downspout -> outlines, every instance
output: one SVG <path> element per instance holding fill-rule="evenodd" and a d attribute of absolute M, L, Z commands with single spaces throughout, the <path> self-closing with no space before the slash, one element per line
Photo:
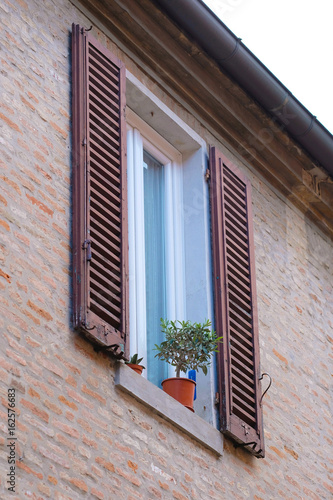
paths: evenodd
<path fill-rule="evenodd" d="M 230 30 L 210 10 L 201 0 L 154 0 L 158 5 L 196 42 L 218 63 L 221 69 L 225 71 L 273 117 L 277 120 L 292 137 L 308 152 L 313 159 L 319 163 L 333 176 L 333 136 L 288 90 Z"/>

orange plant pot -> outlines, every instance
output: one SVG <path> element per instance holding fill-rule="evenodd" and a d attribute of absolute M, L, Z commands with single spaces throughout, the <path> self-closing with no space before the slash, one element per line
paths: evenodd
<path fill-rule="evenodd" d="M 144 367 L 141 365 L 133 364 L 129 363 L 126 363 L 128 367 L 129 367 L 137 373 L 141 375 Z"/>
<path fill-rule="evenodd" d="M 179 377 L 174 377 L 163 380 L 162 383 L 163 391 L 165 392 L 185 406 L 193 412 L 194 412 L 193 405 L 194 397 L 196 382 L 187 378 Z"/>

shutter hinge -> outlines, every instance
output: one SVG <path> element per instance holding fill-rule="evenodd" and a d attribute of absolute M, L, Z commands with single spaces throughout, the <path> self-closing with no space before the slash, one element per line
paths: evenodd
<path fill-rule="evenodd" d="M 208 182 L 210 178 L 210 170 L 211 169 L 207 168 L 205 174 L 205 178 L 206 182 Z"/>
<path fill-rule="evenodd" d="M 220 396 L 218 392 L 216 392 L 215 397 L 215 403 L 214 403 L 216 406 L 219 405 L 220 401 Z"/>
<path fill-rule="evenodd" d="M 82 142 L 82 144 L 84 147 L 87 143 L 87 139 L 85 137 Z"/>
<path fill-rule="evenodd" d="M 83 250 L 87 250 L 86 256 L 86 260 L 89 261 L 91 261 L 92 257 L 91 250 L 91 241 L 90 239 L 86 239 L 83 244 L 82 247 Z"/>

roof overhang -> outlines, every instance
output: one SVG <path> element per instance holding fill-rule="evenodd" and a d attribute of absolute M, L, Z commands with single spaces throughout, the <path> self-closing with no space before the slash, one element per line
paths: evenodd
<path fill-rule="evenodd" d="M 221 20 L 217 18 L 201 0 L 155 0 L 170 17 L 212 57 L 222 69 L 226 72 L 248 93 L 311 155 L 313 159 L 325 168 L 333 178 L 333 136 L 289 91 L 255 56 L 227 27 Z"/>
<path fill-rule="evenodd" d="M 95 0 L 71 0 L 101 32 L 101 39 L 104 32 L 122 53 L 127 68 L 151 88 L 158 98 L 173 106 L 178 103 L 178 111 L 191 122 L 191 114 L 205 127 L 207 142 L 222 144 L 227 155 L 228 150 L 249 168 L 257 172 L 312 219 L 328 234 L 333 235 L 333 175 L 329 160 L 333 147 L 333 138 L 318 122 L 313 121 L 312 130 L 303 136 L 308 142 L 311 134 L 317 134 L 318 149 L 325 147 L 327 161 L 323 167 L 317 155 L 311 154 L 286 128 L 271 111 L 279 107 L 279 85 L 284 88 L 271 74 L 265 76 L 265 71 L 269 73 L 256 59 L 256 65 L 245 47 L 241 45 L 238 62 L 234 64 L 239 74 L 247 71 L 265 87 L 265 78 L 272 78 L 272 89 L 266 92 L 267 106 L 259 102 L 245 86 L 246 77 L 240 82 L 235 74 L 231 76 L 230 71 L 222 67 L 222 62 L 227 63 L 231 57 L 234 38 L 230 31 L 198 0 Z M 306 132 L 305 121 L 311 115 L 295 100 L 292 108 L 286 108 L 289 113 L 301 113 L 293 125 L 294 129 Z M 218 55 L 211 53 L 204 43 L 203 36 L 206 32 L 216 42 Z M 259 67 L 260 76 L 255 77 L 255 67 Z M 226 45 L 219 45 L 224 37 Z M 201 18 L 199 31 L 197 24 Z"/>

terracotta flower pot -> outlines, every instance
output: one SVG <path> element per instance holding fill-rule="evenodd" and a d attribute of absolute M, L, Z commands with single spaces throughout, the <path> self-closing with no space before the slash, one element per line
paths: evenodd
<path fill-rule="evenodd" d="M 163 392 L 164 391 L 189 409 L 194 413 L 193 405 L 196 382 L 187 378 L 179 377 L 172 377 L 174 378 L 169 378 L 162 381 Z"/>
<path fill-rule="evenodd" d="M 128 363 L 125 364 L 137 373 L 141 375 L 144 367 L 141 365 L 134 364 Z"/>

